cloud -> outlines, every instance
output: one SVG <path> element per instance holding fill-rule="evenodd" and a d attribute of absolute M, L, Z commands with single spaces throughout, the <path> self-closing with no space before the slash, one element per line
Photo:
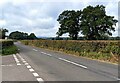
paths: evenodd
<path fill-rule="evenodd" d="M 0 20 L 0 26 L 2 26 L 6 25 L 6 21 L 4 20 Z"/>
<path fill-rule="evenodd" d="M 77 0 L 63 1 L 51 0 L 47 1 L 41 0 L 3 0 L 1 1 L 0 2 L 0 27 L 6 27 L 9 31 L 9 33 L 17 30 L 29 33 L 33 32 L 38 36 L 56 36 L 56 33 L 58 29 L 59 25 L 57 21 L 58 15 L 63 12 L 61 11 L 68 10 L 81 10 L 87 6 L 89 5 L 93 5 L 94 6 L 98 4 L 102 4 L 106 6 L 106 11 L 108 15 L 116 16 L 115 17 L 117 20 L 118 16 L 118 4 L 117 6 L 118 1 L 116 0 L 111 0 L 107 1 L 101 0 L 103 1 L 97 0 L 99 1 L 87 0 L 81 0 L 83 1 Z M 116 31 L 115 33 L 117 33 Z"/>

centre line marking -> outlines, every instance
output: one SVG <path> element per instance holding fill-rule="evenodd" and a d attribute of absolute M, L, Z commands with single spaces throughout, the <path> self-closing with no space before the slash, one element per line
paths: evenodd
<path fill-rule="evenodd" d="M 43 52 L 40 53 L 50 56 L 51 56 L 53 55 Z"/>
<path fill-rule="evenodd" d="M 47 54 L 45 55 L 52 56 L 51 54 Z"/>
<path fill-rule="evenodd" d="M 73 62 L 63 58 L 57 58 L 59 59 L 66 62 L 70 63 L 83 68 L 87 69 L 87 67 L 83 65 L 78 64 L 78 63 Z"/>
<path fill-rule="evenodd" d="M 34 51 L 38 51 L 39 50 L 33 49 Z"/>
<path fill-rule="evenodd" d="M 18 64 L 16 65 L 21 65 L 19 62 L 19 61 L 15 54 L 13 54 L 13 56 L 15 60 L 15 62 Z"/>
<path fill-rule="evenodd" d="M 70 63 L 83 68 L 87 69 L 87 67 L 83 65 L 73 62 L 63 58 L 57 58 L 59 59 L 66 62 Z M 50 56 L 53 56 L 50 54 L 48 54 L 44 52 L 40 52 L 43 54 Z"/>
<path fill-rule="evenodd" d="M 40 53 L 46 54 L 48 53 L 42 52 Z"/>

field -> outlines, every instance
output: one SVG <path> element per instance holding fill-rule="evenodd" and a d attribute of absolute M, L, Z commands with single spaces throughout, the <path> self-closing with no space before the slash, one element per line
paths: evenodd
<path fill-rule="evenodd" d="M 86 57 L 88 58 L 97 59 L 110 62 L 117 63 L 118 63 L 118 58 L 120 54 L 120 48 L 119 48 L 120 46 L 119 41 L 112 41 L 108 40 L 108 41 L 103 40 L 95 41 L 81 41 L 65 40 L 24 40 L 20 42 L 24 43 L 22 44 L 34 46 L 42 48 L 46 48 L 52 50 L 61 51 L 66 53 L 71 54 L 78 56 Z"/>

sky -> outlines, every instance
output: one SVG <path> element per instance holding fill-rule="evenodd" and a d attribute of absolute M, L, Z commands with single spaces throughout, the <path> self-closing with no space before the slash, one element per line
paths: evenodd
<path fill-rule="evenodd" d="M 14 31 L 18 31 L 30 33 L 36 33 L 34 34 L 38 37 L 56 37 L 56 31 L 57 33 L 59 26 L 59 22 L 58 24 L 57 19 L 60 13 L 61 13 L 65 10 L 84 10 L 82 9 L 90 5 L 94 6 L 99 5 L 103 5 L 107 8 L 105 8 L 106 12 L 107 15 L 114 16 L 118 21 L 118 10 L 120 7 L 119 5 L 118 7 L 118 0 L 83 0 L 67 0 L 69 1 L 61 0 L 48 0 L 50 1 L 44 0 L 0 0 L 0 27 L 3 27 L 9 30 L 9 33 L 6 34 L 8 34 Z M 113 32 L 113 36 L 117 36 L 119 35 L 118 33 L 120 29 L 118 29 L 118 24 L 120 23 L 117 23 L 117 25 L 115 28 L 115 30 L 117 31 Z M 66 34 L 62 36 L 66 36 L 69 34 Z M 80 36 L 82 35 L 80 34 L 79 34 Z"/>

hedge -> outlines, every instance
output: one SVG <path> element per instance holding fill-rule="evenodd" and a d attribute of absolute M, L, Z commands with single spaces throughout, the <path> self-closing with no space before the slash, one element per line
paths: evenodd
<path fill-rule="evenodd" d="M 24 43 L 26 45 L 30 45 L 38 47 L 47 48 L 54 50 L 63 51 L 69 53 L 75 54 L 81 56 L 92 58 L 105 60 L 114 62 L 118 61 L 118 55 L 120 55 L 120 45 L 119 41 L 112 41 L 108 40 L 108 41 L 103 40 L 97 41 L 81 41 L 65 40 L 23 40 L 22 43 Z"/>
<path fill-rule="evenodd" d="M 18 52 L 18 50 L 16 46 L 14 44 L 13 40 L 0 40 L 0 53 L 2 56 L 7 55 L 14 54 Z"/>
<path fill-rule="evenodd" d="M 3 48 L 1 49 L 14 45 L 12 40 L 0 40 L 0 46 Z"/>

